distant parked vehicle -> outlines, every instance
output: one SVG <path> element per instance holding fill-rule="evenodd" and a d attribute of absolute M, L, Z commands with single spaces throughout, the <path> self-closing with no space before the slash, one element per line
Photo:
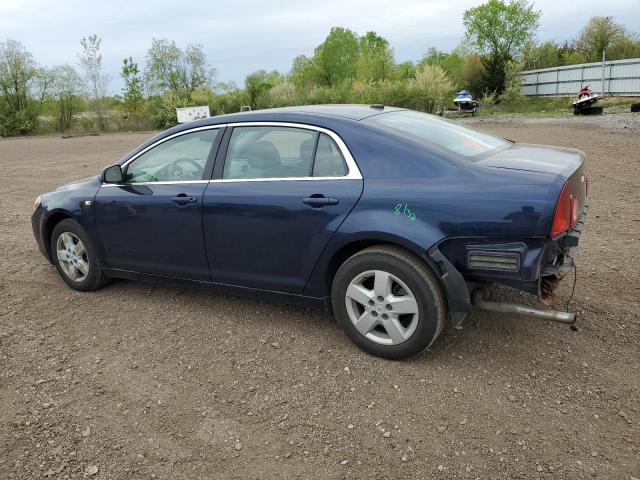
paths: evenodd
<path fill-rule="evenodd" d="M 474 116 L 479 106 L 479 102 L 475 100 L 471 93 L 466 90 L 462 90 L 457 93 L 452 103 L 457 107 L 458 111 L 471 112 Z"/>
<path fill-rule="evenodd" d="M 152 138 L 97 175 L 56 189 L 37 198 L 31 224 L 40 250 L 70 288 L 82 291 L 97 290 L 114 277 L 203 286 L 230 293 L 330 305 L 344 333 L 364 351 L 394 360 L 416 355 L 434 343 L 448 318 L 459 329 L 474 305 L 481 309 L 523 314 L 573 324 L 575 314 L 489 300 L 491 284 L 504 284 L 535 295 L 544 303 L 551 304 L 556 283 L 574 266 L 576 250 L 586 213 L 587 182 L 583 152 L 571 149 L 519 144 L 422 113 L 379 105 L 330 105 L 283 108 L 225 115 L 179 125 Z"/>
<path fill-rule="evenodd" d="M 589 86 L 583 86 L 579 91 L 577 95 L 577 99 L 573 103 L 573 107 L 574 115 L 593 113 L 601 113 L 602 109 L 595 111 L 593 109 L 593 105 L 598 102 L 599 96 L 593 93 Z"/>

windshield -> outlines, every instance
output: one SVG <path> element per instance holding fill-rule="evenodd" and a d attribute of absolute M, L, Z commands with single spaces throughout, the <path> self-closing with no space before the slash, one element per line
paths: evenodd
<path fill-rule="evenodd" d="M 505 148 L 511 144 L 503 139 L 471 129 L 435 116 L 413 111 L 396 111 L 370 117 L 364 121 L 404 133 L 419 138 L 468 158 L 479 156 L 498 149 Z"/>

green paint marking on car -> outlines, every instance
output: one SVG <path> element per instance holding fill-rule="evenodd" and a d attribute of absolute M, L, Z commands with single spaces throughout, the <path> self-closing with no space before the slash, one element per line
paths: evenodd
<path fill-rule="evenodd" d="M 394 211 L 396 215 L 403 215 L 410 219 L 410 220 L 415 221 L 416 219 L 416 214 L 409 209 L 408 204 L 404 203 L 399 203 L 395 205 Z"/>

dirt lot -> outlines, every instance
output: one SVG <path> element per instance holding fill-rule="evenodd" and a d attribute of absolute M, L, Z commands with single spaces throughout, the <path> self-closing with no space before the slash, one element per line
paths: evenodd
<path fill-rule="evenodd" d="M 29 221 L 35 196 L 60 184 L 92 174 L 147 138 L 149 134 L 124 134 L 70 139 L 66 138 L 0 139 L 0 478 L 441 478 L 445 479 L 640 478 L 640 188 L 640 121 L 623 118 L 545 120 L 468 120 L 475 125 L 515 140 L 578 147 L 588 154 L 591 208 L 582 242 L 574 307 L 580 313 L 578 333 L 564 326 L 510 316 L 474 313 L 461 332 L 448 328 L 432 350 L 408 362 L 388 362 L 362 354 L 341 334 L 330 316 L 322 312 L 123 281 L 95 293 L 81 294 L 69 290 L 37 251 Z M 504 289 L 499 297 L 525 298 Z"/>

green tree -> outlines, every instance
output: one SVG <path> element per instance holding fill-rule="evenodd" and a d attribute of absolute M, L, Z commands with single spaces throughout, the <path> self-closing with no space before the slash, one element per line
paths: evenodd
<path fill-rule="evenodd" d="M 506 87 L 500 99 L 500 102 L 505 104 L 514 106 L 523 103 L 526 99 L 522 92 L 521 79 L 520 74 L 522 70 L 522 65 L 515 62 L 509 62 L 506 73 Z"/>
<path fill-rule="evenodd" d="M 580 52 L 575 49 L 575 44 L 570 45 L 567 41 L 562 47 L 563 53 L 563 65 L 573 65 L 577 64 L 586 63 L 587 61 L 584 55 Z"/>
<path fill-rule="evenodd" d="M 72 66 L 65 64 L 66 65 L 57 66 L 52 69 L 53 80 L 51 89 L 52 95 L 56 105 L 56 119 L 59 130 L 64 131 L 72 128 L 83 105 L 82 98 L 84 91 L 84 81 Z"/>
<path fill-rule="evenodd" d="M 269 90 L 268 94 L 269 106 L 272 107 L 278 107 L 296 105 L 297 103 L 297 97 L 295 87 L 293 84 L 288 81 L 283 81 Z"/>
<path fill-rule="evenodd" d="M 37 110 L 29 92 L 38 74 L 35 62 L 30 52 L 28 52 L 22 44 L 10 39 L 0 43 L 0 95 L 0 134 L 6 135 L 23 134 L 32 131 L 35 126 L 37 118 Z"/>
<path fill-rule="evenodd" d="M 217 82 L 216 87 L 216 91 L 219 93 L 224 94 L 232 92 L 238 90 L 238 88 L 235 82 L 233 81 L 229 81 L 227 82 Z"/>
<path fill-rule="evenodd" d="M 593 62 L 601 60 L 603 51 L 605 52 L 607 59 L 613 59 L 618 55 L 624 55 L 625 47 L 622 45 L 632 46 L 628 53 L 632 54 L 634 53 L 632 36 L 627 32 L 623 26 L 615 22 L 611 16 L 597 16 L 591 18 L 579 35 L 576 41 L 576 50 L 583 54 L 587 61 Z M 616 47 L 615 55 L 611 48 Z"/>
<path fill-rule="evenodd" d="M 144 98 L 142 88 L 142 82 L 138 65 L 130 56 L 129 58 L 124 58 L 121 72 L 121 76 L 124 82 L 124 86 L 122 90 L 123 98 L 122 108 L 128 116 L 134 118 L 137 122 L 144 108 Z"/>
<path fill-rule="evenodd" d="M 326 84 L 332 87 L 337 85 L 350 83 L 356 78 L 356 66 L 360 53 L 360 45 L 357 35 L 351 30 L 340 27 L 333 27 L 324 42 L 315 49 L 315 56 L 314 61 L 320 69 L 326 81 Z"/>
<path fill-rule="evenodd" d="M 374 81 L 383 80 L 389 78 L 393 71 L 395 64 L 393 52 L 388 41 L 374 32 L 370 31 L 360 38 L 360 50 L 361 54 L 357 61 L 356 68 L 356 76 L 358 80 L 365 81 Z"/>
<path fill-rule="evenodd" d="M 300 55 L 294 58 L 290 74 L 289 75 L 291 82 L 299 89 L 309 89 L 316 86 L 328 85 L 325 73 L 315 60 L 304 55 Z"/>
<path fill-rule="evenodd" d="M 640 57 L 640 41 L 630 35 L 626 35 L 617 39 L 611 44 L 606 53 L 607 59 L 612 60 L 632 58 Z"/>
<path fill-rule="evenodd" d="M 454 86 L 447 76 L 445 71 L 439 65 L 425 65 L 418 69 L 414 79 L 410 81 L 410 87 L 413 92 L 421 110 L 433 113 L 438 108 L 443 106 L 447 103 L 447 99 L 453 92 Z"/>
<path fill-rule="evenodd" d="M 263 107 L 264 98 L 270 89 L 283 82 L 285 77 L 278 71 L 267 72 L 266 70 L 259 70 L 247 76 L 245 80 L 245 89 L 249 97 L 251 107 L 256 108 Z"/>
<path fill-rule="evenodd" d="M 483 93 L 485 72 L 485 68 L 481 56 L 475 53 L 472 53 L 465 58 L 462 74 L 462 83 L 466 89 L 472 93 L 476 97 L 480 97 Z"/>
<path fill-rule="evenodd" d="M 427 52 L 420 62 L 418 64 L 419 68 L 425 65 L 438 65 L 445 71 L 452 82 L 455 88 L 463 88 L 463 73 L 465 58 L 460 54 L 458 48 L 449 53 L 447 52 L 439 51 L 432 47 Z"/>
<path fill-rule="evenodd" d="M 49 67 L 43 66 L 38 69 L 36 77 L 34 78 L 33 87 L 33 92 L 34 100 L 38 102 L 41 106 L 51 98 L 51 90 L 54 79 L 53 71 Z"/>
<path fill-rule="evenodd" d="M 561 47 L 553 41 L 548 41 L 538 45 L 531 41 L 528 41 L 523 49 L 522 60 L 524 69 L 538 69 L 559 66 L 564 64 L 564 56 Z"/>
<path fill-rule="evenodd" d="M 249 104 L 249 99 L 245 90 L 237 87 L 232 81 L 226 84 L 219 84 L 218 87 L 222 92 L 213 98 L 213 105 L 210 105 L 213 114 L 221 114 L 239 112 L 241 107 Z"/>
<path fill-rule="evenodd" d="M 484 79 L 487 89 L 501 94 L 505 90 L 506 72 L 508 64 L 519 57 L 527 40 L 533 36 L 538 27 L 541 12 L 534 9 L 533 4 L 529 4 L 526 0 L 511 0 L 507 2 L 500 0 L 488 0 L 485 4 L 465 10 L 463 21 L 466 31 L 466 38 L 481 54 L 486 73 Z"/>
<path fill-rule="evenodd" d="M 215 75 L 215 70 L 207 64 L 205 55 L 201 45 L 190 45 L 183 51 L 173 41 L 153 38 L 151 46 L 147 52 L 145 74 L 145 78 L 149 92 L 159 94 L 170 92 L 180 97 L 189 97 L 190 93 L 198 87 L 211 86 Z"/>
<path fill-rule="evenodd" d="M 412 61 L 406 61 L 396 65 L 391 75 L 393 79 L 401 81 L 413 79 L 416 71 L 416 67 Z"/>
<path fill-rule="evenodd" d="M 106 130 L 107 126 L 107 109 L 106 98 L 108 86 L 110 78 L 104 70 L 102 60 L 102 55 L 100 51 L 101 43 L 101 38 L 94 34 L 92 34 L 87 37 L 83 37 L 80 42 L 82 49 L 79 55 L 80 64 L 84 71 L 88 89 L 90 103 L 97 117 L 99 126 L 101 130 Z"/>

